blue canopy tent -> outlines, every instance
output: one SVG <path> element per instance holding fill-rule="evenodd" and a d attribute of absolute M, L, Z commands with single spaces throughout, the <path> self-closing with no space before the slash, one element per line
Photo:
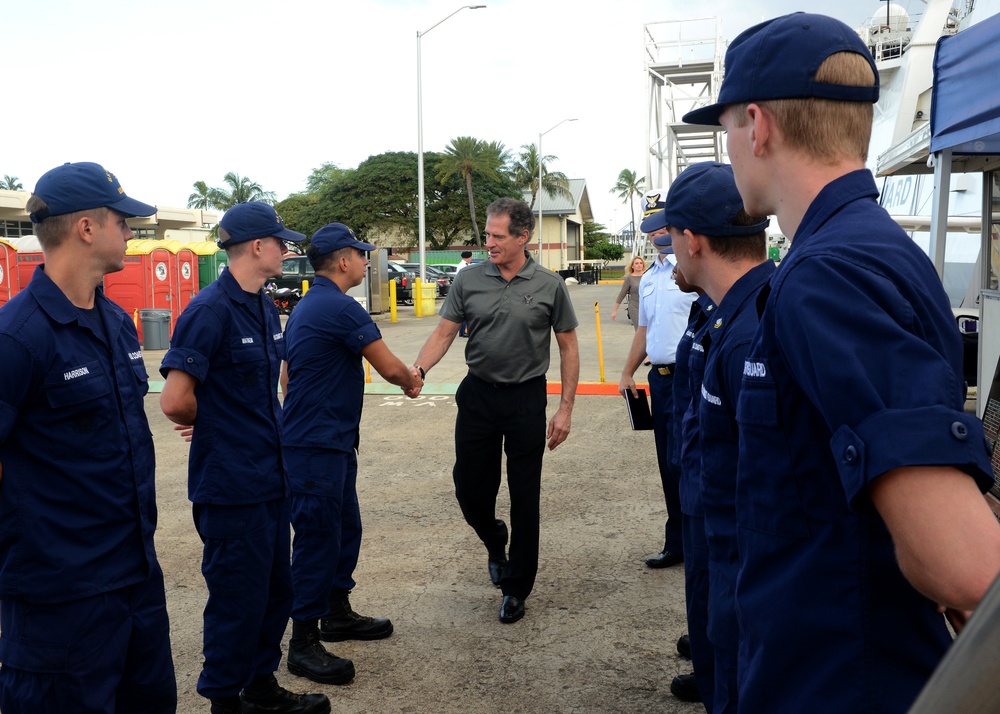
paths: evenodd
<path fill-rule="evenodd" d="M 1000 63 L 1000 15 L 994 15 L 955 35 L 942 37 L 937 44 L 933 65 L 934 73 L 930 125 L 931 129 L 930 152 L 935 175 L 930 244 L 930 255 L 941 275 L 943 271 L 950 181 L 952 172 L 987 172 L 1000 166 L 1000 96 L 995 74 Z M 984 208 L 983 232 L 988 234 L 990 218 L 989 211 Z M 989 187 L 985 186 L 984 195 L 990 195 Z"/>
<path fill-rule="evenodd" d="M 942 37 L 937 43 L 933 64 L 934 75 L 930 119 L 930 157 L 928 163 L 934 170 L 934 189 L 932 201 L 929 253 L 939 273 L 943 275 L 951 180 L 951 173 L 983 172 L 983 203 L 981 217 L 981 245 L 977 269 L 979 276 L 979 319 L 977 384 L 989 385 L 1000 353 L 1000 294 L 988 280 L 995 224 L 993 208 L 993 188 L 988 173 L 1000 167 L 1000 90 L 996 75 L 1000 62 L 1000 14 L 989 17 L 952 36 Z M 985 400 L 978 400 L 977 409 L 982 415 Z"/>
<path fill-rule="evenodd" d="M 1000 148 L 1000 93 L 998 89 L 996 73 L 1000 59 L 1000 15 L 995 15 L 955 35 L 941 38 L 938 42 L 934 59 L 934 80 L 930 121 L 931 129 L 931 153 L 938 153 L 950 150 L 954 157 L 984 157 L 985 162 L 972 168 L 967 165 L 964 170 L 985 170 L 996 167 Z"/>
<path fill-rule="evenodd" d="M 993 190 L 984 173 L 1000 168 L 1000 86 L 995 75 L 1000 64 L 1000 15 L 994 15 L 952 36 L 941 38 L 936 46 L 930 123 L 931 131 L 930 149 L 935 176 L 931 237 L 931 254 L 936 266 L 943 265 L 945 227 L 947 219 L 951 172 L 984 172 L 981 260 L 993 252 L 991 235 L 994 227 Z M 908 714 L 957 714 L 961 712 L 1000 712 L 1000 627 L 996 626 L 1000 615 L 1000 582 L 998 578 L 978 606 L 976 613 L 941 663 Z M 1000 354 L 1000 291 L 983 289 L 980 307 L 979 360 L 979 397 L 976 407 L 988 430 L 996 430 L 995 419 L 987 419 L 983 409 L 987 392 L 992 403 L 994 395 L 989 385 Z M 987 499 L 1000 518 L 996 499 Z"/>

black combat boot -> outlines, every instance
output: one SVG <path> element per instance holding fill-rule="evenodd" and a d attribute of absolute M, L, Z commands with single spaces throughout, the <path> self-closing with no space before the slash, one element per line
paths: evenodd
<path fill-rule="evenodd" d="M 273 674 L 256 677 L 251 684 L 244 689 L 240 696 L 243 714 L 331 714 L 331 705 L 327 696 L 322 694 L 293 694 L 279 685 Z"/>
<path fill-rule="evenodd" d="M 211 698 L 211 714 L 242 714 L 243 710 L 239 696 L 235 696 L 224 698 Z"/>
<path fill-rule="evenodd" d="M 330 595 L 328 615 L 320 620 L 320 637 L 323 641 L 334 642 L 349 640 L 374 640 L 389 637 L 393 632 L 393 626 L 390 620 L 386 618 L 375 618 L 363 616 L 354 612 L 349 601 L 350 590 L 333 590 Z"/>
<path fill-rule="evenodd" d="M 319 632 L 316 622 L 300 622 L 292 620 L 292 632 L 287 659 L 287 668 L 290 673 L 322 683 L 340 685 L 349 683 L 355 677 L 355 668 L 350 660 L 330 654 L 319 641 Z"/>

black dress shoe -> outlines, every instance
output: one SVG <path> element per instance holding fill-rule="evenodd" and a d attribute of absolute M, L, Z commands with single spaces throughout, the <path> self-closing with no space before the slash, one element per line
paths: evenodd
<path fill-rule="evenodd" d="M 513 623 L 519 620 L 524 616 L 525 612 L 524 604 L 522 600 L 513 596 L 504 596 L 499 613 L 499 618 L 502 623 Z"/>
<path fill-rule="evenodd" d="M 702 697 L 696 683 L 694 673 L 675 676 L 671 683 L 670 688 L 671 692 L 674 696 L 682 701 L 689 702 L 702 702 Z"/>
<path fill-rule="evenodd" d="M 498 560 L 491 557 L 488 561 L 488 568 L 491 581 L 495 587 L 499 587 L 504 567 L 508 564 L 506 559 Z"/>
<path fill-rule="evenodd" d="M 666 568 L 683 562 L 684 558 L 681 553 L 664 550 L 645 559 L 645 563 L 647 567 L 655 569 Z"/>
<path fill-rule="evenodd" d="M 691 659 L 691 648 L 689 635 L 685 634 L 680 637 L 677 642 L 676 647 L 678 654 L 682 657 L 689 660 Z"/>

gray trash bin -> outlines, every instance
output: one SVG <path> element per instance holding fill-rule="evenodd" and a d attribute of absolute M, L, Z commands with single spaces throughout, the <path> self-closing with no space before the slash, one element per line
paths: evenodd
<path fill-rule="evenodd" d="M 166 309 L 141 309 L 139 312 L 143 335 L 143 348 L 149 350 L 166 350 L 169 346 L 169 338 L 171 311 Z"/>

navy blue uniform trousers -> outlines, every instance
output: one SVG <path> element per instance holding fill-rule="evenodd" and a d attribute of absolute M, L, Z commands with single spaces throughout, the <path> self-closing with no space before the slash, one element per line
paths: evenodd
<path fill-rule="evenodd" d="M 177 704 L 175 676 L 171 655 L 162 570 L 157 564 L 146 580 L 135 585 L 65 603 L 31 604 L 18 600 L 0 600 L 0 630 L 3 634 L 3 649 L 0 653 L 0 710 L 5 714 L 126 714 L 139 711 L 144 714 L 174 714 Z"/>
<path fill-rule="evenodd" d="M 289 512 L 287 499 L 281 498 L 263 503 L 243 505 L 194 504 L 193 512 L 196 528 L 204 544 L 202 571 L 210 593 L 204 612 L 204 663 L 197 687 L 198 693 L 207 698 L 234 697 L 257 676 L 276 672 L 281 656 L 281 641 L 285 631 L 292 604 L 292 587 L 289 555 L 290 543 Z"/>
<path fill-rule="evenodd" d="M 651 368 L 648 378 L 650 392 L 652 419 L 657 458 L 667 513 L 665 527 L 664 550 L 674 553 L 683 553 L 683 516 L 681 510 L 679 487 L 681 472 L 679 464 L 672 459 L 674 438 L 672 421 L 673 403 L 673 374 L 662 376 L 656 368 Z"/>
<path fill-rule="evenodd" d="M 496 501 L 501 479 L 501 449 L 507 458 L 507 481 L 510 497 L 510 545 L 507 564 L 501 577 L 500 586 L 503 594 L 523 599 L 530 595 L 537 572 L 540 531 L 540 488 L 542 464 L 546 440 L 546 380 L 540 377 L 512 385 L 493 385 L 469 374 L 461 383 L 456 393 L 458 412 L 455 431 L 456 461 L 453 471 L 457 499 L 467 523 L 472 527 L 491 553 L 499 553 L 503 547 L 506 532 L 496 519 Z"/>
<path fill-rule="evenodd" d="M 294 621 L 311 622 L 327 615 L 329 608 L 329 596 L 332 590 L 350 590 L 354 588 L 353 572 L 358 562 L 362 535 L 362 525 L 356 488 L 358 466 L 356 453 L 327 449 L 286 448 L 284 454 L 291 482 L 291 521 L 294 532 L 292 564 L 294 598 L 291 616 Z"/>
<path fill-rule="evenodd" d="M 713 712 L 715 691 L 715 651 L 707 635 L 709 594 L 709 555 L 704 518 L 684 514 L 685 592 L 688 631 L 691 648 L 692 664 L 696 683 L 707 712 Z"/>

